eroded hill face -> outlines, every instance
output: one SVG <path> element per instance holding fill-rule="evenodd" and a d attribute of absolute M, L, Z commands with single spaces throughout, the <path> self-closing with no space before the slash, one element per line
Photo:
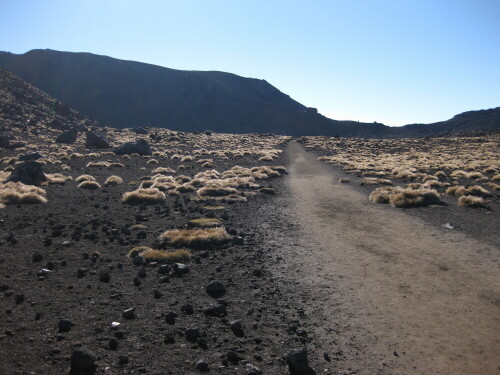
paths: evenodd
<path fill-rule="evenodd" d="M 15 75 L 1 68 L 0 73 L 0 126 L 3 131 L 9 130 L 19 132 L 28 132 L 35 133 L 43 128 L 58 130 L 66 130 L 71 127 L 94 126 L 98 123 L 91 120 L 26 82 Z"/>

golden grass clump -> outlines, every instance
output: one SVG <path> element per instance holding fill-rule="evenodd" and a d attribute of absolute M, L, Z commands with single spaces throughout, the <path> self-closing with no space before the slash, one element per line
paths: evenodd
<path fill-rule="evenodd" d="M 433 204 L 437 204 L 441 203 L 439 195 L 435 190 L 427 189 L 419 189 L 415 190 L 411 189 L 404 189 L 397 191 L 391 195 L 390 200 L 391 205 L 402 208 L 415 207 L 420 207 L 427 206 Z"/>
<path fill-rule="evenodd" d="M 118 185 L 123 183 L 123 179 L 120 177 L 115 175 L 111 175 L 113 176 L 110 176 L 106 179 L 104 184 L 107 186 L 114 185 Z"/>
<path fill-rule="evenodd" d="M 198 219 L 193 219 L 188 221 L 188 225 L 194 227 L 214 227 L 219 226 L 222 224 L 221 223 L 218 219 L 214 218 L 200 218 Z"/>
<path fill-rule="evenodd" d="M 190 250 L 184 249 L 180 249 L 172 251 L 159 250 L 153 249 L 149 249 L 138 254 L 143 257 L 146 261 L 167 262 L 175 262 L 188 260 L 192 254 Z"/>
<path fill-rule="evenodd" d="M 212 184 L 213 185 L 208 185 L 201 188 L 197 191 L 197 194 L 201 196 L 227 196 L 233 194 L 235 194 L 239 191 L 233 187 L 223 186 Z"/>
<path fill-rule="evenodd" d="M 147 204 L 151 204 L 158 203 L 166 199 L 166 195 L 158 189 L 154 188 L 140 188 L 131 192 L 127 192 L 123 194 L 122 199 L 125 202 L 129 204 L 140 204 L 144 203 Z"/>
<path fill-rule="evenodd" d="M 71 181 L 73 177 L 58 173 L 53 173 L 55 174 L 46 174 L 47 179 L 47 183 L 51 185 L 54 184 L 63 184 L 67 181 Z"/>
<path fill-rule="evenodd" d="M 90 181 L 95 181 L 95 179 L 92 175 L 84 174 L 85 175 L 81 175 L 75 179 L 75 182 Z"/>
<path fill-rule="evenodd" d="M 481 196 L 485 197 L 489 197 L 492 195 L 491 192 L 490 192 L 482 187 L 477 185 L 475 185 L 467 188 L 465 192 L 465 195 Z"/>
<path fill-rule="evenodd" d="M 458 205 L 463 207 L 478 208 L 485 208 L 486 206 L 484 202 L 484 199 L 480 197 L 471 195 L 464 195 L 459 198 L 457 203 Z"/>
<path fill-rule="evenodd" d="M 172 169 L 167 167 L 158 167 L 152 170 L 153 175 L 154 174 L 174 174 L 176 173 L 175 170 Z"/>
<path fill-rule="evenodd" d="M 79 189 L 96 190 L 102 187 L 101 186 L 97 181 L 88 180 L 84 180 L 86 181 L 82 181 L 78 186 Z"/>
<path fill-rule="evenodd" d="M 427 206 L 433 204 L 440 204 L 439 194 L 434 190 L 425 188 L 413 189 L 410 188 L 406 189 L 399 187 L 385 187 L 381 188 L 378 188 L 371 192 L 369 199 L 375 203 L 382 203 L 384 204 L 389 203 L 393 206 L 403 208 Z"/>
<path fill-rule="evenodd" d="M 41 188 L 30 185 L 26 185 L 19 182 L 9 182 L 4 184 L 0 184 L 0 205 L 21 204 L 38 204 L 47 203 L 46 194 L 45 190 Z"/>
<path fill-rule="evenodd" d="M 229 241 L 230 237 L 224 228 L 218 227 L 216 228 L 199 229 L 177 230 L 169 230 L 160 235 L 160 239 L 166 241 L 174 247 L 198 247 L 218 245 Z"/>
<path fill-rule="evenodd" d="M 463 186 L 452 186 L 448 188 L 447 188 L 445 192 L 447 194 L 458 197 L 463 196 L 466 192 L 466 188 Z"/>

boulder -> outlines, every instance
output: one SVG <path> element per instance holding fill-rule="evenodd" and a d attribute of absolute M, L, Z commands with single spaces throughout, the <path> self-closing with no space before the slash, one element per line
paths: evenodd
<path fill-rule="evenodd" d="M 0 135 L 0 148 L 10 149 L 11 145 L 10 144 L 10 137 L 7 135 Z"/>
<path fill-rule="evenodd" d="M 78 134 L 75 130 L 71 129 L 72 130 L 68 130 L 62 133 L 56 138 L 55 142 L 57 143 L 72 144 L 77 140 L 77 136 Z"/>
<path fill-rule="evenodd" d="M 47 178 L 43 172 L 41 164 L 33 161 L 27 161 L 22 164 L 18 165 L 8 178 L 6 181 L 9 182 L 20 182 L 27 185 L 39 185 L 43 182 L 47 180 Z"/>
<path fill-rule="evenodd" d="M 79 372 L 90 371 L 95 368 L 95 363 L 97 359 L 96 355 L 87 349 L 83 348 L 75 349 L 71 357 L 71 370 L 75 372 Z"/>
<path fill-rule="evenodd" d="M 117 155 L 133 154 L 136 153 L 140 155 L 151 155 L 152 153 L 149 143 L 145 139 L 140 139 L 135 142 L 128 142 L 114 149 L 114 153 Z"/>
<path fill-rule="evenodd" d="M 292 350 L 287 353 L 288 354 L 283 357 L 289 367 L 289 371 L 290 375 L 314 375 L 317 373 L 313 369 L 309 367 L 306 348 L 301 348 L 303 349 Z"/>
<path fill-rule="evenodd" d="M 86 140 L 85 147 L 89 149 L 94 149 L 107 148 L 111 147 L 109 143 L 104 136 L 100 133 L 96 131 L 88 131 Z"/>
<path fill-rule="evenodd" d="M 220 282 L 215 280 L 213 280 L 206 286 L 205 290 L 207 294 L 213 298 L 219 298 L 223 296 L 225 294 L 226 290 L 225 286 Z"/>
<path fill-rule="evenodd" d="M 40 152 L 32 152 L 28 153 L 19 157 L 19 160 L 24 161 L 34 161 L 44 157 Z"/>

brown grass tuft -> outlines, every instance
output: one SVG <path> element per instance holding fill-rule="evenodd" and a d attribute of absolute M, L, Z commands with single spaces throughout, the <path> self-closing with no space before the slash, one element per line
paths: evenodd
<path fill-rule="evenodd" d="M 460 206 L 474 208 L 485 208 L 486 206 L 484 202 L 484 199 L 480 197 L 469 195 L 464 195 L 459 198 L 457 204 Z"/>
<path fill-rule="evenodd" d="M 141 256 L 148 261 L 165 262 L 172 262 L 183 261 L 187 260 L 191 257 L 192 253 L 186 249 L 180 249 L 172 251 L 168 251 L 152 249 L 148 249 L 140 253 L 140 257 Z"/>
<path fill-rule="evenodd" d="M 222 224 L 221 223 L 218 219 L 214 218 L 201 218 L 199 219 L 193 219 L 188 221 L 188 225 L 194 227 L 214 227 L 219 226 Z"/>
<path fill-rule="evenodd" d="M 230 237 L 224 229 L 219 227 L 219 228 L 196 229 L 182 230 L 169 230 L 160 235 L 160 239 L 168 241 L 173 247 L 199 247 L 217 245 L 222 244 L 228 241 Z"/>
<path fill-rule="evenodd" d="M 101 186 L 98 182 L 89 180 L 85 180 L 87 181 L 82 181 L 78 186 L 78 188 L 83 189 L 91 190 L 95 190 L 101 188 Z"/>
<path fill-rule="evenodd" d="M 140 203 L 151 204 L 158 203 L 166 199 L 165 194 L 159 190 L 155 188 L 140 188 L 131 192 L 127 192 L 123 194 L 122 199 L 125 202 L 129 204 L 142 204 Z"/>
<path fill-rule="evenodd" d="M 115 175 L 111 175 L 113 176 L 110 176 L 106 179 L 104 184 L 107 186 L 114 185 L 118 185 L 123 183 L 123 179 L 120 177 Z"/>
<path fill-rule="evenodd" d="M 38 204 L 47 203 L 46 194 L 45 190 L 41 188 L 30 185 L 26 185 L 19 182 L 9 182 L 4 184 L 0 184 L 0 205 L 19 204 Z"/>

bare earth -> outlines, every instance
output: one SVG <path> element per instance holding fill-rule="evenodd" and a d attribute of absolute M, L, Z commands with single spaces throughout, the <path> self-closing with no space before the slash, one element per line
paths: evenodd
<path fill-rule="evenodd" d="M 328 353 L 333 362 L 322 361 L 324 368 L 316 368 L 317 373 L 397 374 L 500 374 L 499 318 L 500 304 L 499 249 L 487 241 L 481 242 L 455 230 L 449 230 L 425 222 L 407 211 L 370 203 L 366 195 L 349 186 L 339 183 L 334 171 L 316 160 L 316 155 L 306 152 L 300 144 L 292 142 L 286 151 L 290 166 L 283 197 L 278 197 L 273 218 L 262 225 L 273 233 L 282 233 L 267 242 L 279 249 L 275 261 L 275 272 L 289 288 L 288 293 L 302 299 L 309 306 L 304 313 L 311 318 L 314 334 L 320 339 L 314 351 Z"/>

